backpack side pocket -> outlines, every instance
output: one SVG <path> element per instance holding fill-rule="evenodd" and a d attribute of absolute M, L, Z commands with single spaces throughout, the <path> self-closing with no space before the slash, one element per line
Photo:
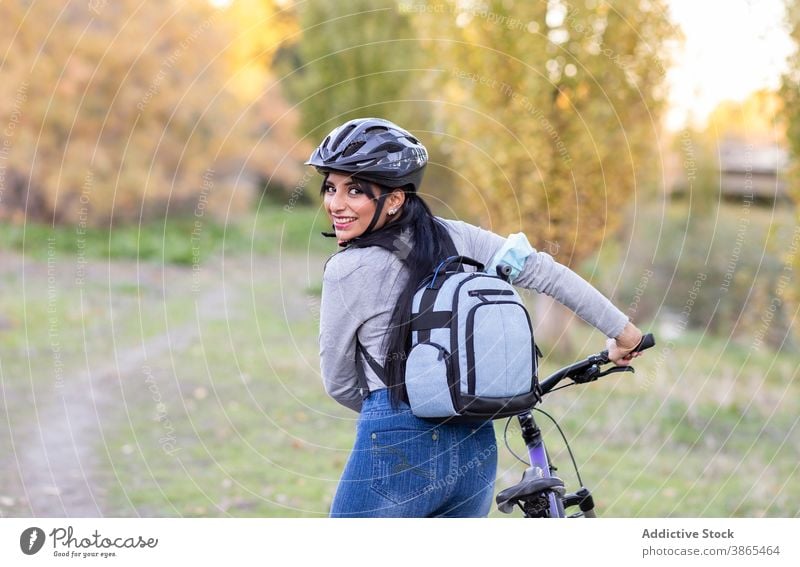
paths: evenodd
<path fill-rule="evenodd" d="M 452 397 L 452 363 L 450 354 L 446 349 L 435 343 L 427 342 L 415 345 L 412 349 L 406 362 L 405 383 L 410 405 L 413 409 L 413 414 L 419 417 L 438 418 L 450 416 L 457 414 Z"/>

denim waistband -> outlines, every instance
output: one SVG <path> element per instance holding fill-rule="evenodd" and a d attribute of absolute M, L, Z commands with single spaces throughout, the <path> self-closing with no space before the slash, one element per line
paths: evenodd
<path fill-rule="evenodd" d="M 400 402 L 395 408 L 392 404 L 391 396 L 388 388 L 371 391 L 370 395 L 363 401 L 362 406 L 361 413 L 379 413 L 388 412 L 405 414 L 406 413 L 411 414 L 410 406 L 404 402 Z"/>
<path fill-rule="evenodd" d="M 427 420 L 414 416 L 408 404 L 400 401 L 396 407 L 392 405 L 390 391 L 386 388 L 372 391 L 368 397 L 363 401 L 361 411 L 361 421 L 390 418 L 398 425 L 414 426 L 416 428 L 430 428 L 443 427 L 458 430 L 475 431 L 487 429 L 493 431 L 493 421 L 488 421 L 472 423 L 438 423 L 433 420 Z"/>

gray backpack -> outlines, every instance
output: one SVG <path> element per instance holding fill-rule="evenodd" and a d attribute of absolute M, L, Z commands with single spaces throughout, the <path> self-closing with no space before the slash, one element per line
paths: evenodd
<path fill-rule="evenodd" d="M 531 321 L 523 302 L 513 286 L 502 276 L 485 273 L 483 264 L 463 256 L 452 256 L 440 264 L 434 273 L 421 284 L 414 297 L 411 324 L 411 347 L 406 361 L 405 384 L 412 413 L 421 418 L 444 419 L 451 421 L 496 419 L 515 415 L 530 409 L 540 398 L 537 370 L 539 352 L 534 342 Z M 359 343 L 359 350 L 379 377 L 383 377 L 382 369 Z M 465 272 L 463 265 L 474 266 L 479 271 Z"/>

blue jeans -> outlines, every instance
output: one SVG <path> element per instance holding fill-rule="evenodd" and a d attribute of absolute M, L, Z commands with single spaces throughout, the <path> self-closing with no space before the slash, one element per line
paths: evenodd
<path fill-rule="evenodd" d="M 331 517 L 486 517 L 490 511 L 497 465 L 497 448 L 492 423 L 470 424 L 440 424 L 416 418 L 405 403 L 393 410 L 387 389 L 373 391 L 364 402 L 358 422 L 355 444 L 344 471 L 332 504 Z"/>

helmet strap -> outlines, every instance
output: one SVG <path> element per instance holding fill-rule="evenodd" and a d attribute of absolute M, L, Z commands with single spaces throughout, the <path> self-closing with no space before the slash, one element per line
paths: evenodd
<path fill-rule="evenodd" d="M 384 203 L 386 199 L 389 195 L 389 193 L 383 193 L 380 197 L 376 198 L 376 209 L 372 219 L 366 230 L 362 234 L 362 236 L 370 233 L 373 229 L 377 223 L 380 217 L 383 207 Z"/>

